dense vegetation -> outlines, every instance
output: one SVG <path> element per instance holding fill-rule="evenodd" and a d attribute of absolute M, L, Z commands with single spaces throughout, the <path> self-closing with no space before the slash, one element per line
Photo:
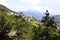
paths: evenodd
<path fill-rule="evenodd" d="M 11 13 L 10 11 L 6 10 L 2 9 L 4 10 L 0 9 L 0 40 L 60 40 L 60 31 L 56 28 L 57 27 L 50 24 L 50 25 L 45 24 L 46 21 L 43 20 L 43 22 L 41 22 L 35 19 L 35 18 L 31 16 L 17 15 Z M 53 20 L 52 24 L 54 22 Z M 51 22 L 50 19 L 49 21 Z M 48 23 L 49 23 L 49 22 L 48 21 Z"/>

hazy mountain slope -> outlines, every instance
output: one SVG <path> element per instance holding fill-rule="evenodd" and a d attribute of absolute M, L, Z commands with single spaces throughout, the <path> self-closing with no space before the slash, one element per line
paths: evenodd
<path fill-rule="evenodd" d="M 45 15 L 44 14 L 34 10 L 27 10 L 29 11 L 24 11 L 24 14 L 28 16 L 32 16 L 39 20 L 41 20 L 41 17 Z"/>
<path fill-rule="evenodd" d="M 37 20 L 41 20 L 44 15 L 45 17 L 45 14 L 43 13 L 38 12 L 40 11 L 32 10 L 27 10 L 22 13 L 28 16 L 32 16 L 36 18 Z M 53 14 L 50 14 L 50 16 L 53 16 Z"/>
<path fill-rule="evenodd" d="M 10 9 L 5 6 L 0 4 L 0 11 L 7 11 L 15 13 L 18 13 Z"/>
<path fill-rule="evenodd" d="M 8 8 L 0 4 L 0 9 L 8 9 Z"/>
<path fill-rule="evenodd" d="M 55 21 L 59 27 L 60 25 L 60 15 L 53 16 L 55 17 Z"/>

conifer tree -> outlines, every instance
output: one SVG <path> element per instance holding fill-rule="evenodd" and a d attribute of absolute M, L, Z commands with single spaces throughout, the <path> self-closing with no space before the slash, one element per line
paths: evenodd
<path fill-rule="evenodd" d="M 50 26 L 51 27 L 57 28 L 56 25 L 55 20 L 54 22 L 54 17 L 49 17 L 49 13 L 47 9 L 45 14 L 46 16 L 45 15 L 41 21 L 42 22 L 48 27 Z"/>

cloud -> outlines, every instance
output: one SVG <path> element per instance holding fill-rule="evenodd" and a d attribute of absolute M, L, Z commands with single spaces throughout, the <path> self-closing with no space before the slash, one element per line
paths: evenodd
<path fill-rule="evenodd" d="M 8 5 L 6 4 L 8 0 L 0 0 L 0 4 L 4 5 Z"/>
<path fill-rule="evenodd" d="M 37 4 L 41 4 L 41 0 L 10 0 L 5 4 L 9 4 L 7 5 L 10 9 L 14 10 L 12 9 L 17 10 L 22 10 L 35 9 L 36 8 L 37 10 Z"/>
<path fill-rule="evenodd" d="M 42 0 L 41 6 L 39 3 L 38 6 L 42 7 L 42 11 L 46 10 L 47 8 L 51 14 L 60 14 L 60 0 Z"/>
<path fill-rule="evenodd" d="M 50 13 L 55 14 L 53 13 L 59 14 L 60 12 L 60 0 L 0 0 L 0 4 L 6 5 L 7 7 L 13 10 L 18 11 L 31 10 L 36 10 L 41 12 L 45 12 L 46 9 L 48 9 Z"/>

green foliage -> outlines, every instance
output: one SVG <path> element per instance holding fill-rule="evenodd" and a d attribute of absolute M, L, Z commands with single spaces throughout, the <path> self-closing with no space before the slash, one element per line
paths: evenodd
<path fill-rule="evenodd" d="M 8 23 L 5 27 L 6 22 L 7 22 L 5 18 L 5 13 L 0 12 L 0 40 L 6 40 L 10 39 L 7 34 L 9 33 L 10 29 Z M 8 26 L 7 27 L 7 25 L 8 25 Z"/>
<path fill-rule="evenodd" d="M 46 25 L 45 27 L 45 24 L 41 22 L 36 20 L 35 18 L 31 16 L 32 17 L 28 16 L 20 15 L 11 14 L 11 12 L 7 11 L 5 12 L 0 12 L 0 40 L 60 40 L 60 31 L 56 29 L 51 26 L 47 27 Z M 46 18 L 44 19 L 44 23 L 46 20 L 45 19 L 47 19 L 49 18 L 48 15 L 50 14 L 46 14 L 47 18 L 45 17 L 43 18 Z M 49 23 L 53 21 L 50 21 L 53 19 L 51 19 L 49 22 Z M 5 15 L 5 13 L 6 13 L 6 14 Z M 54 23 L 55 22 L 53 22 L 53 23 Z"/>
<path fill-rule="evenodd" d="M 56 25 L 54 21 L 54 17 L 49 17 L 48 9 L 45 14 L 47 16 L 43 17 L 43 19 L 41 21 L 42 22 L 41 24 L 38 25 L 38 27 L 35 26 L 35 27 L 33 28 L 33 37 L 32 40 L 60 40 L 60 33 L 59 33 L 59 30 L 56 29 Z M 42 23 L 44 23 L 42 24 Z"/>
<path fill-rule="evenodd" d="M 34 27 L 33 30 L 34 35 L 33 36 L 32 40 L 60 40 L 60 35 L 59 31 L 54 28 L 50 27 L 41 28 L 41 26 L 37 27 Z M 42 25 L 42 27 L 43 27 L 43 26 Z"/>

